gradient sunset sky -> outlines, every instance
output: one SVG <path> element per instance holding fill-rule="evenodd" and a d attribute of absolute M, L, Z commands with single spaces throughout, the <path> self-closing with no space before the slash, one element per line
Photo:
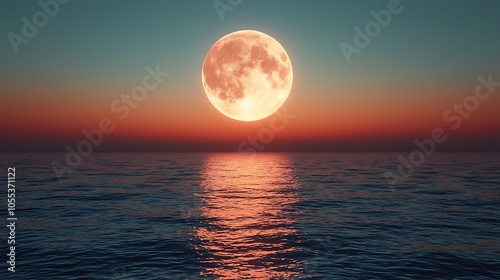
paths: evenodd
<path fill-rule="evenodd" d="M 500 81 L 500 1 L 417 1 L 401 0 L 402 11 L 358 54 L 353 55 L 351 64 L 347 62 L 339 46 L 343 42 L 353 44 L 356 26 L 363 28 L 373 17 L 369 11 L 387 9 L 388 0 L 366 1 L 243 1 L 220 20 L 212 1 L 74 1 L 59 7 L 59 12 L 15 53 L 7 35 L 10 31 L 22 35 L 23 16 L 32 21 L 33 14 L 41 10 L 36 1 L 3 1 L 0 13 L 2 41 L 0 47 L 1 151 L 64 151 L 67 145 L 73 146 L 84 137 L 81 131 L 97 128 L 101 119 L 109 117 L 117 128 L 105 136 L 97 151 L 237 151 L 240 144 L 269 126 L 274 116 L 255 122 L 241 122 L 226 117 L 214 108 L 205 95 L 201 81 L 201 69 L 206 53 L 219 38 L 236 30 L 251 29 L 266 33 L 280 42 L 290 57 L 294 72 L 294 83 L 289 98 L 284 106 L 289 114 L 296 115 L 282 131 L 275 133 L 273 141 L 265 145 L 266 151 L 407 151 L 415 148 L 414 140 L 428 138 L 435 127 L 443 128 L 449 139 L 438 147 L 438 151 L 500 151 L 500 86 L 455 130 L 442 114 L 475 92 L 479 76 L 492 76 L 494 81 Z M 112 102 L 142 82 L 147 66 L 156 67 L 171 74 L 123 120 L 109 108 Z"/>

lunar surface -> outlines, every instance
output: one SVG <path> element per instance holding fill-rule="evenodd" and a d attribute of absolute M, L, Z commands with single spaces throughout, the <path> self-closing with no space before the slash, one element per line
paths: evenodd
<path fill-rule="evenodd" d="M 204 61 L 202 69 L 202 82 L 206 95 L 215 108 L 225 115 L 236 120 L 245 121 L 255 121 L 268 117 L 279 109 L 284 103 L 289 95 L 292 86 L 293 78 L 292 66 L 287 53 L 280 43 L 268 35 L 261 32 L 250 30 L 242 30 L 225 35 L 214 44 L 209 51 Z"/>

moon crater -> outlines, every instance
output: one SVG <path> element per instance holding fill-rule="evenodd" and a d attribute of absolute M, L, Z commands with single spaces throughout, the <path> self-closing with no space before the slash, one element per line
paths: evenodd
<path fill-rule="evenodd" d="M 284 48 L 274 39 L 268 35 L 261 32 L 250 30 L 242 30 L 225 35 L 213 45 L 206 56 L 202 69 L 202 81 L 205 92 L 212 105 L 222 113 L 231 118 L 242 121 L 253 121 L 265 118 L 277 111 L 285 102 L 291 90 L 293 79 L 293 74 L 291 62 Z"/>

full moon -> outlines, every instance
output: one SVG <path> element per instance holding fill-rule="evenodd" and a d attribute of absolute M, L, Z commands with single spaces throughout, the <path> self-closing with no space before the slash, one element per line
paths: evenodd
<path fill-rule="evenodd" d="M 284 103 L 288 97 L 292 86 L 293 78 L 292 66 L 287 53 L 280 43 L 270 36 L 264 33 L 252 30 L 242 30 L 225 35 L 214 44 L 207 54 L 202 67 L 202 81 L 205 92 L 209 100 L 215 108 L 223 114 L 233 119 L 241 121 L 256 121 L 267 117 L 276 112 Z"/>

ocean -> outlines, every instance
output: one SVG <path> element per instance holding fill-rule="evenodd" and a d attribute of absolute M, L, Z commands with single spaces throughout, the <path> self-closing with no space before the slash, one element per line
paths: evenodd
<path fill-rule="evenodd" d="M 383 173 L 397 172 L 399 162 L 397 153 L 261 153 L 256 155 L 241 153 L 94 153 L 83 159 L 82 163 L 60 180 L 55 176 L 51 162 L 65 162 L 65 153 L 3 153 L 1 159 L 6 183 L 8 167 L 15 167 L 15 272 L 8 271 L 10 246 L 8 242 L 9 229 L 4 226 L 1 248 L 3 263 L 0 279 L 293 279 L 500 279 L 500 153 L 436 153 L 429 157 L 403 181 L 389 186 Z M 3 211 L 5 224 L 9 224 L 6 202 Z M 7 182 L 3 195 L 7 198 Z"/>

